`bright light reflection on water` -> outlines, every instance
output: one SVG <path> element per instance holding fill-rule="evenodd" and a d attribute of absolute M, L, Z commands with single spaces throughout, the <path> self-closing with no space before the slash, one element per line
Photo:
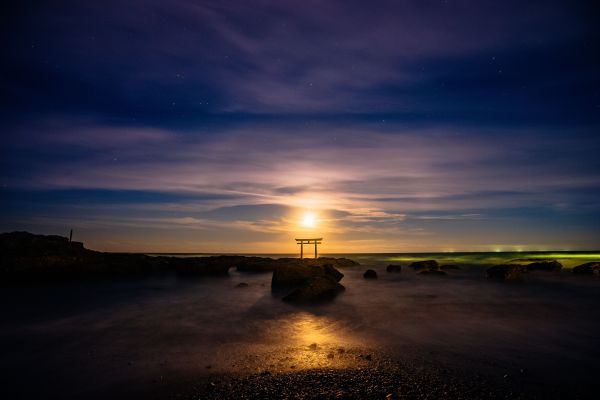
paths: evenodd
<path fill-rule="evenodd" d="M 302 370 L 318 368 L 349 368 L 365 362 L 364 356 L 368 353 L 364 346 L 364 341 L 353 332 L 351 327 L 330 317 L 317 315 L 304 311 L 299 311 L 274 320 L 265 321 L 258 337 L 266 338 L 267 342 L 250 344 L 247 349 L 249 354 L 257 355 L 262 362 L 257 368 L 273 369 L 277 371 Z"/>

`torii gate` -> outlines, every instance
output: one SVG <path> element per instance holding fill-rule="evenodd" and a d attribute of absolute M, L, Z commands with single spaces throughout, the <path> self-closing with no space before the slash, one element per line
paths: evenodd
<path fill-rule="evenodd" d="M 309 239 L 295 239 L 299 245 L 300 243 L 301 248 L 301 252 L 300 257 L 302 260 L 303 256 L 303 245 L 306 244 L 310 244 L 314 243 L 315 254 L 314 257 L 317 258 L 317 244 L 321 244 L 322 238 L 313 238 Z"/>

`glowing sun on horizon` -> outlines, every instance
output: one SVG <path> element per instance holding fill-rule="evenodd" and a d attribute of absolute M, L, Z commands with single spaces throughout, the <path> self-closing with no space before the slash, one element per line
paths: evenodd
<path fill-rule="evenodd" d="M 310 213 L 305 213 L 302 219 L 302 226 L 307 228 L 311 228 L 315 226 L 316 224 L 316 219 L 314 214 Z"/>

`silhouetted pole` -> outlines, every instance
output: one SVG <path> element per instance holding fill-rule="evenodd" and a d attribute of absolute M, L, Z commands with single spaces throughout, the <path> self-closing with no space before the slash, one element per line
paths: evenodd
<path fill-rule="evenodd" d="M 308 239 L 295 239 L 297 243 L 301 246 L 301 249 L 300 258 L 303 259 L 303 245 L 306 244 L 313 244 L 314 242 L 315 248 L 315 252 L 314 256 L 316 259 L 318 255 L 317 246 L 317 245 L 322 243 L 321 242 L 322 238 L 312 238 Z"/>
<path fill-rule="evenodd" d="M 72 241 L 73 229 L 71 229 L 70 232 L 69 238 L 69 242 L 70 242 Z"/>

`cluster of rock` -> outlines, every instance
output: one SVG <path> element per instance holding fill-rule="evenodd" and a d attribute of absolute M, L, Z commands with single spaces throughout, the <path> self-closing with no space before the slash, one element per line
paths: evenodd
<path fill-rule="evenodd" d="M 521 274 L 523 270 L 523 266 L 514 264 L 504 264 L 500 265 L 496 265 L 486 270 L 488 278 L 492 279 L 503 280 L 515 280 L 521 278 Z"/>
<path fill-rule="evenodd" d="M 410 264 L 410 266 L 415 270 L 417 270 L 420 275 L 441 276 L 446 275 L 446 272 L 442 270 L 440 266 L 436 260 L 425 260 L 423 261 L 417 261 Z"/>
<path fill-rule="evenodd" d="M 273 272 L 272 289 L 274 293 L 283 293 L 285 301 L 300 303 L 314 302 L 333 297 L 344 289 L 340 282 L 344 275 L 336 269 L 360 265 L 351 259 L 323 257 L 313 259 L 252 257 L 236 256 L 191 257 L 187 258 L 136 254 L 99 252 L 87 249 L 79 242 L 74 242 L 60 236 L 35 235 L 27 232 L 0 233 L 0 277 L 1 281 L 20 280 L 64 280 L 98 276 L 112 278 L 169 273 L 186 276 L 226 275 L 232 266 L 242 272 Z M 519 280 L 524 273 L 535 271 L 560 271 L 563 267 L 558 261 L 552 260 L 535 261 L 524 265 L 513 263 L 521 260 L 515 260 L 511 263 L 493 266 L 486 271 L 488 278 L 499 280 Z M 439 265 L 436 260 L 414 261 L 408 266 L 422 275 L 437 276 L 447 275 L 445 270 L 460 269 L 455 265 Z M 600 262 L 589 262 L 572 268 L 573 275 L 600 275 Z M 401 265 L 389 264 L 385 270 L 390 273 L 399 273 L 402 269 Z M 363 274 L 364 279 L 377 279 L 376 270 L 370 269 Z"/>
<path fill-rule="evenodd" d="M 519 264 L 505 264 L 493 266 L 486 271 L 488 278 L 502 280 L 517 280 L 522 278 L 522 274 L 534 271 L 543 271 L 556 272 L 560 271 L 563 267 L 561 263 L 555 260 L 547 260 L 530 263 L 525 265 Z M 577 266 L 572 269 L 572 273 L 578 275 L 587 275 L 600 274 L 600 262 L 590 262 Z"/>
<path fill-rule="evenodd" d="M 573 268 L 573 273 L 579 275 L 587 275 L 600 274 L 600 262 L 590 262 L 577 266 Z"/>
<path fill-rule="evenodd" d="M 419 272 L 420 275 L 441 276 L 447 275 L 446 270 L 454 269 L 455 270 L 460 269 L 460 266 L 448 264 L 439 265 L 436 260 L 425 260 L 413 262 L 408 266 Z M 400 273 L 403 267 L 399 264 L 389 264 L 386 268 L 387 273 Z M 363 277 L 366 279 L 377 279 L 377 274 L 375 270 L 369 269 L 364 272 Z"/>
<path fill-rule="evenodd" d="M 25 232 L 0 233 L 0 279 L 4 281 L 17 280 L 68 280 L 99 277 L 113 278 L 142 276 L 154 274 L 176 274 L 182 276 L 220 276 L 227 275 L 230 268 L 234 267 L 240 271 L 251 272 L 273 271 L 279 267 L 288 265 L 321 266 L 328 264 L 340 267 L 358 265 L 354 261 L 342 258 L 337 259 L 324 257 L 316 259 L 304 260 L 287 258 L 277 259 L 261 257 L 227 256 L 193 257 L 150 256 L 142 254 L 114 253 L 100 252 L 87 249 L 79 242 L 70 241 L 65 237 L 50 235 L 37 235 Z"/>
<path fill-rule="evenodd" d="M 292 303 L 311 303 L 325 300 L 333 298 L 340 292 L 344 290 L 344 286 L 339 283 L 344 275 L 333 266 L 347 266 L 350 260 L 344 259 L 327 259 L 323 258 L 322 260 L 316 259 L 289 259 L 288 262 L 277 266 L 273 272 L 272 281 L 272 289 L 273 293 L 284 293 L 283 300 Z M 352 261 L 353 265 L 358 265 L 358 263 Z M 324 263 L 326 259 L 329 263 Z"/>
<path fill-rule="evenodd" d="M 516 264 L 504 264 L 493 266 L 486 271 L 488 278 L 502 280 L 517 280 L 522 278 L 522 274 L 532 271 L 559 271 L 563 268 L 562 264 L 554 260 L 548 261 L 541 261 L 530 263 L 526 265 Z"/>

